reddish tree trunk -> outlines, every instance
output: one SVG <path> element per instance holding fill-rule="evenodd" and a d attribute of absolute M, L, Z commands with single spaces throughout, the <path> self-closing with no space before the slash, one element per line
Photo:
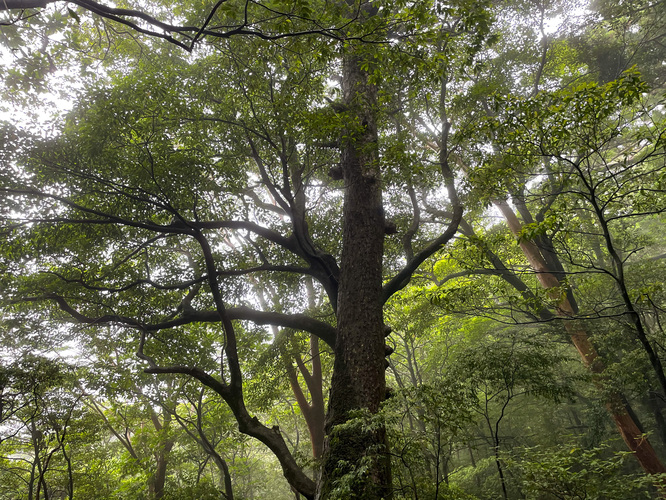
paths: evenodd
<path fill-rule="evenodd" d="M 652 446 L 630 414 L 627 410 L 620 394 L 615 391 L 605 391 L 607 395 L 606 406 L 619 432 L 627 446 L 632 452 L 643 469 L 649 474 L 666 473 L 666 468 L 661 462 Z M 569 334 L 572 342 L 578 351 L 585 366 L 598 376 L 597 383 L 601 384 L 605 368 L 588 336 L 587 332 L 580 323 L 572 319 L 575 315 L 575 310 L 568 298 L 557 290 L 555 297 L 562 297 L 558 303 L 556 312 L 559 316 L 568 320 L 564 322 L 565 328 Z M 554 289 L 559 287 L 560 283 L 553 271 L 549 268 L 538 247 L 531 241 L 522 240 L 519 245 L 530 264 L 537 274 L 540 284 L 546 289 Z M 494 203 L 501 211 L 511 231 L 517 236 L 521 229 L 521 224 L 513 211 L 505 201 L 498 200 Z"/>

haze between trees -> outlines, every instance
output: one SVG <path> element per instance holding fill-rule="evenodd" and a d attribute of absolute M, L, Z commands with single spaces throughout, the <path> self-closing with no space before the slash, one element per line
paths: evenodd
<path fill-rule="evenodd" d="M 47 134 L 14 122 L 2 125 L 0 200 L 4 364 L 0 376 L 2 474 L 8 498 L 86 498 L 104 491 L 107 498 L 263 498 L 280 495 L 313 498 L 520 498 L 639 497 L 659 485 L 666 428 L 662 413 L 666 384 L 662 363 L 664 159 L 663 64 L 663 5 L 592 4 L 590 17 L 574 18 L 582 6 L 567 3 L 397 2 L 338 3 L 279 0 L 265 3 L 161 4 L 111 7 L 84 1 L 68 6 L 52 1 L 42 10 L 20 10 L 21 2 L 4 4 L 1 41 L 17 58 L 4 69 L 4 95 L 28 109 L 53 83 L 48 74 L 66 67 L 81 89 L 73 109 Z M 50 351 L 74 345 L 81 358 L 60 362 Z M 549 35 L 546 25 L 557 17 L 562 29 Z"/>

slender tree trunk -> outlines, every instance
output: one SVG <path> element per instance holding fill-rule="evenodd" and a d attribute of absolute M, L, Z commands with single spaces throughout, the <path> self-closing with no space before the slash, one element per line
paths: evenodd
<path fill-rule="evenodd" d="M 314 459 L 319 459 L 323 452 L 325 433 L 324 429 L 325 423 L 325 405 L 323 395 L 323 381 L 318 337 L 310 335 L 311 373 L 298 353 L 294 356 L 298 370 L 305 382 L 310 394 L 310 404 L 308 401 L 299 381 L 297 372 L 293 365 L 292 356 L 285 350 L 280 354 L 284 359 L 287 375 L 292 391 L 306 423 L 310 437 L 313 455 Z M 308 307 L 314 310 L 315 306 L 314 296 L 315 292 L 311 280 L 306 280 L 306 287 L 308 291 Z M 268 310 L 268 304 L 264 295 L 264 290 L 257 286 L 257 293 L 263 309 Z M 275 339 L 279 334 L 279 329 L 274 325 L 270 325 Z"/>
<path fill-rule="evenodd" d="M 342 169 L 345 185 L 343 243 L 337 315 L 338 327 L 335 349 L 335 358 L 326 427 L 327 437 L 316 497 L 324 500 L 344 475 L 352 480 L 348 498 L 379 499 L 391 499 L 391 476 L 386 437 L 383 426 L 373 423 L 367 431 L 367 422 L 340 427 L 354 417 L 354 410 L 363 410 L 369 416 L 376 414 L 385 396 L 385 353 L 382 292 L 382 265 L 384 230 L 381 182 L 378 161 L 376 118 L 376 88 L 369 82 L 368 73 L 361 69 L 363 62 L 358 55 L 350 51 L 343 58 L 343 95 L 349 127 L 346 140 L 342 146 Z"/>
<path fill-rule="evenodd" d="M 33 460 L 33 464 L 32 462 L 31 467 L 30 479 L 28 483 L 28 500 L 33 500 L 34 496 L 34 488 L 36 477 L 35 471 L 36 469 L 36 460 Z"/>
<path fill-rule="evenodd" d="M 34 476 L 35 466 L 37 470 L 37 487 L 35 496 L 36 500 L 40 500 L 42 489 L 44 492 L 44 496 L 45 500 L 48 500 L 48 492 L 45 480 L 45 476 L 47 467 L 45 463 L 44 466 L 41 461 L 40 453 L 43 437 L 41 433 L 37 428 L 34 419 L 31 422 L 31 436 L 35 457 L 32 466 L 31 480 Z M 29 493 L 29 497 L 32 498 L 33 492 L 33 481 L 31 481 L 30 488 Z"/>
<path fill-rule="evenodd" d="M 196 424 L 196 436 L 189 428 L 185 422 L 174 412 L 177 421 L 185 432 L 194 439 L 211 458 L 221 474 L 221 486 L 223 485 L 225 490 L 220 493 L 223 499 L 230 500 L 234 500 L 232 481 L 228 465 L 225 459 L 216 451 L 215 446 L 209 439 L 204 430 L 203 421 L 203 413 L 202 406 L 203 402 L 204 390 L 199 391 L 199 398 L 195 406 L 197 415 Z M 202 466 L 205 467 L 206 463 Z"/>
<path fill-rule="evenodd" d="M 167 475 L 168 459 L 171 450 L 174 444 L 174 440 L 167 440 L 163 445 L 161 450 L 158 453 L 156 459 L 156 470 L 150 482 L 150 490 L 151 498 L 158 499 L 162 498 L 164 495 L 165 484 Z"/>
<path fill-rule="evenodd" d="M 307 376 L 306 381 L 310 394 L 311 401 L 310 406 L 311 421 L 308 425 L 312 442 L 313 456 L 317 459 L 321 458 L 323 452 L 325 436 L 325 424 L 326 410 L 323 389 L 323 376 L 319 338 L 311 334 L 310 339 L 311 373 Z M 308 291 L 308 307 L 313 310 L 316 308 L 314 287 L 311 280 L 306 280 L 306 284 Z M 305 376 L 308 374 L 306 367 L 299 367 Z"/>
<path fill-rule="evenodd" d="M 500 480 L 501 490 L 502 488 L 503 499 L 508 500 L 508 496 L 504 474 L 499 452 L 499 445 L 496 441 L 494 448 L 496 466 Z"/>
<path fill-rule="evenodd" d="M 629 319 L 634 328 L 635 333 L 647 355 L 661 389 L 662 395 L 666 397 L 666 375 L 660 359 L 649 339 L 646 330 L 639 314 L 635 308 L 630 296 L 624 274 L 624 262 L 617 251 L 603 210 L 594 196 L 594 189 L 588 187 L 590 194 L 590 202 L 593 207 L 599 225 L 602 229 L 607 250 L 612 259 L 614 271 L 613 276 L 616 282 L 617 287 L 623 300 Z M 587 182 L 584 185 L 589 186 Z"/>
<path fill-rule="evenodd" d="M 206 435 L 201 424 L 201 409 L 199 405 L 197 409 L 197 430 L 199 437 L 198 441 L 204 450 L 213 460 L 221 475 L 221 482 L 224 486 L 224 490 L 222 493 L 222 498 L 229 500 L 234 500 L 233 487 L 232 481 L 228 465 L 226 461 L 215 449 L 215 446 L 210 441 Z"/>
<path fill-rule="evenodd" d="M 289 356 L 285 352 L 285 365 L 290 385 L 305 421 L 310 435 L 313 457 L 318 460 L 323 452 L 325 433 L 325 408 L 322 385 L 323 383 L 318 339 L 313 334 L 310 339 L 310 353 L 312 360 L 312 374 L 308 369 L 298 353 L 296 357 L 296 363 L 310 393 L 310 402 L 309 404 L 299 383 L 298 376 Z"/>
<path fill-rule="evenodd" d="M 224 498 L 227 500 L 234 500 L 233 487 L 230 472 L 226 461 L 216 454 L 214 457 L 223 476 L 224 486 Z"/>
<path fill-rule="evenodd" d="M 67 494 L 69 500 L 73 500 L 74 496 L 74 482 L 73 469 L 71 461 L 71 457 L 67 454 L 65 446 L 63 442 L 62 447 L 62 453 L 66 463 L 67 469 Z"/>
<path fill-rule="evenodd" d="M 605 405 L 609 412 L 621 436 L 643 469 L 649 474 L 666 473 L 666 468 L 661 462 L 652 446 L 626 408 L 620 393 L 612 390 L 605 391 L 606 397 Z M 578 351 L 584 364 L 590 371 L 599 376 L 597 383 L 601 384 L 605 368 L 588 336 L 587 332 L 581 322 L 574 320 L 576 310 L 567 297 L 563 296 L 559 301 L 556 311 L 557 315 L 565 319 L 564 324 L 573 344 Z M 546 289 L 558 289 L 561 284 L 546 263 L 537 246 L 531 241 L 522 240 L 519 245 L 527 259 L 534 270 L 541 285 Z M 521 224 L 513 211 L 505 201 L 498 200 L 494 203 L 501 211 L 511 231 L 517 236 L 521 229 Z"/>
<path fill-rule="evenodd" d="M 312 373 L 311 375 L 312 383 L 310 387 L 311 399 L 311 421 L 309 428 L 312 444 L 313 456 L 318 459 L 322 456 L 325 436 L 325 407 L 322 384 L 323 380 L 319 347 L 319 339 L 312 335 L 310 341 L 311 346 L 312 366 Z"/>
<path fill-rule="evenodd" d="M 163 409 L 163 423 L 157 414 L 147 402 L 146 407 L 148 411 L 155 430 L 160 436 L 160 447 L 155 456 L 156 460 L 156 471 L 150 479 L 149 486 L 149 494 L 152 499 L 161 499 L 164 495 L 164 489 L 166 480 L 168 461 L 170 452 L 174 445 L 174 440 L 160 434 L 165 433 L 165 427 L 169 429 L 172 415 Z"/>

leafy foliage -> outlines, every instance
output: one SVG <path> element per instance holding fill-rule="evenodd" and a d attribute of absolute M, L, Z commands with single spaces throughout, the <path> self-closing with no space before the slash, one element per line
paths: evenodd
<path fill-rule="evenodd" d="M 32 11 L 0 8 L 0 42 L 14 59 L 2 67 L 2 98 L 23 110 L 0 130 L 0 333 L 0 497 L 152 498 L 292 498 L 292 490 L 313 498 L 318 471 L 333 470 L 326 498 L 367 497 L 370 483 L 390 480 L 376 465 L 391 463 L 393 498 L 635 498 L 652 493 L 651 482 L 620 449 L 607 416 L 628 415 L 638 431 L 628 444 L 652 441 L 657 462 L 666 448 L 664 349 L 664 236 L 666 135 L 663 88 L 663 5 L 640 2 L 510 2 L 385 0 L 335 3 L 310 0 L 232 1 L 123 4 L 123 11 L 84 2 Z M 371 298 L 387 325 L 367 308 L 353 318 L 360 326 L 349 333 L 338 300 L 359 282 L 371 232 L 386 233 L 373 261 L 378 270 Z M 328 426 L 324 417 L 325 395 L 360 352 L 363 366 L 376 368 L 372 381 L 346 374 L 341 400 L 329 402 Z M 369 213 L 351 205 L 350 188 L 368 181 L 381 201 Z M 59 90 L 76 98 L 44 127 L 33 120 Z M 382 399 L 384 388 L 383 355 L 388 354 L 387 399 L 377 414 L 362 406 L 336 415 L 353 398 Z M 348 228 L 369 215 L 384 223 L 357 232 Z M 327 455 L 333 447 L 352 452 L 343 458 Z M 363 176 L 350 175 L 357 159 Z"/>

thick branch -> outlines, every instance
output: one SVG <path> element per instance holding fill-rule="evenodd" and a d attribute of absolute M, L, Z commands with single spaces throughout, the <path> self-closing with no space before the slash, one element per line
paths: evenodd
<path fill-rule="evenodd" d="M 414 188 L 410 183 L 407 188 L 410 199 L 413 209 L 413 215 L 411 223 L 408 229 L 402 238 L 403 248 L 408 261 L 412 260 L 414 256 L 413 252 L 412 241 L 419 228 L 421 215 L 420 214 L 420 209 Z"/>
<path fill-rule="evenodd" d="M 309 499 L 314 498 L 315 485 L 313 481 L 304 474 L 293 458 L 278 429 L 270 429 L 259 422 L 258 418 L 250 416 L 242 400 L 235 397 L 235 392 L 228 386 L 197 367 L 192 367 L 180 365 L 165 367 L 156 367 L 147 368 L 144 372 L 154 374 L 182 374 L 190 376 L 198 380 L 203 384 L 213 390 L 223 398 L 233 412 L 238 424 L 239 431 L 245 434 L 255 438 L 267 446 L 276 456 L 280 461 L 285 477 L 293 487 Z"/>
<path fill-rule="evenodd" d="M 311 333 L 333 347 L 335 343 L 335 328 L 328 324 L 310 317 L 304 314 L 286 314 L 268 311 L 255 310 L 245 306 L 226 308 L 226 315 L 232 320 L 248 320 L 260 325 L 273 325 L 285 328 L 290 328 Z M 194 311 L 182 317 L 166 322 L 144 326 L 147 331 L 156 331 L 194 323 L 211 322 L 220 322 L 216 311 Z"/>
<path fill-rule="evenodd" d="M 384 302 L 394 294 L 408 284 L 417 268 L 428 258 L 441 248 L 456 234 L 463 215 L 463 207 L 460 201 L 456 190 L 454 176 L 449 164 L 449 156 L 448 141 L 451 124 L 448 120 L 446 104 L 447 94 L 447 78 L 442 78 L 440 97 L 440 114 L 442 121 L 442 129 L 440 137 L 439 164 L 453 213 L 450 223 L 445 232 L 433 241 L 423 250 L 410 260 L 402 270 L 383 287 L 382 298 Z"/>
<path fill-rule="evenodd" d="M 201 230 L 204 229 L 222 229 L 245 230 L 256 234 L 300 256 L 298 249 L 291 237 L 286 237 L 275 231 L 250 221 L 236 221 L 230 220 L 228 221 L 207 221 L 201 222 L 189 221 L 185 223 L 177 221 L 170 225 L 164 227 L 175 228 L 182 228 L 187 227 Z"/>
<path fill-rule="evenodd" d="M 142 329 L 148 332 L 152 332 L 194 323 L 219 322 L 221 320 L 217 311 L 191 311 L 182 317 L 160 323 L 144 324 L 133 318 L 120 315 L 109 314 L 97 317 L 90 317 L 83 314 L 70 305 L 64 297 L 56 294 L 48 294 L 44 296 L 25 299 L 27 301 L 35 301 L 51 300 L 57 303 L 60 308 L 78 322 L 91 325 L 116 324 Z M 333 326 L 303 314 L 287 314 L 255 310 L 245 306 L 233 307 L 225 310 L 230 320 L 247 320 L 262 325 L 273 325 L 307 332 L 314 335 L 332 347 L 335 343 L 336 330 Z"/>
<path fill-rule="evenodd" d="M 424 249 L 411 259 L 404 268 L 387 283 L 384 286 L 382 292 L 382 300 L 385 302 L 394 294 L 406 286 L 410 281 L 413 274 L 424 261 L 444 246 L 456 233 L 463 214 L 463 209 L 462 205 L 456 205 L 453 210 L 453 216 L 451 221 L 444 233 L 434 240 Z"/>
<path fill-rule="evenodd" d="M 234 328 L 223 301 L 217 276 L 215 274 L 215 265 L 212 250 L 207 239 L 198 229 L 194 236 L 202 251 L 208 275 L 208 281 L 216 308 L 217 313 L 222 322 L 225 334 L 224 351 L 230 374 L 230 384 L 222 384 L 226 392 L 225 400 L 234 414 L 241 432 L 256 438 L 271 449 L 280 462 L 285 477 L 292 486 L 307 497 L 314 497 L 315 486 L 313 482 L 296 463 L 278 429 L 269 429 L 259 422 L 256 417 L 251 417 L 245 407 L 243 393 L 243 378 L 238 357 L 237 342 Z M 199 370 L 195 375 L 203 376 L 208 375 Z"/>
<path fill-rule="evenodd" d="M 535 295 L 529 288 L 514 272 L 507 268 L 497 254 L 484 245 L 483 250 L 486 256 L 493 265 L 499 276 L 521 293 L 523 298 L 532 303 L 537 304 L 538 302 Z M 461 232 L 467 236 L 475 236 L 472 226 L 464 220 L 460 222 Z M 553 319 L 554 315 L 545 307 L 541 307 L 538 312 L 540 319 L 544 321 Z"/>
<path fill-rule="evenodd" d="M 120 315 L 109 314 L 98 317 L 89 317 L 82 314 L 72 307 L 65 298 L 52 292 L 42 297 L 36 297 L 24 299 L 24 301 L 34 302 L 44 300 L 51 300 L 57 303 L 60 308 L 74 318 L 78 322 L 92 325 L 116 323 L 137 328 L 143 328 L 143 326 L 140 322 L 133 318 L 127 317 Z"/>

